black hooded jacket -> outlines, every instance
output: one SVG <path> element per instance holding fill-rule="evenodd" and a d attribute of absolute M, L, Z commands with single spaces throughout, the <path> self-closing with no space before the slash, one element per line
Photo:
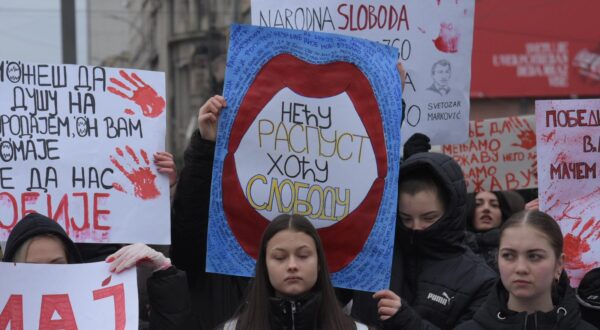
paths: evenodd
<path fill-rule="evenodd" d="M 172 241 L 170 254 L 173 264 L 187 272 L 189 289 L 192 299 L 193 310 L 200 324 L 200 329 L 213 329 L 230 318 L 242 302 L 248 282 L 247 278 L 207 273 L 205 269 L 209 206 L 215 143 L 203 139 L 196 129 L 184 154 L 185 163 L 180 175 L 176 190 L 172 207 L 171 226 L 171 233 Z"/>
<path fill-rule="evenodd" d="M 450 329 L 462 322 L 471 319 L 476 310 L 483 304 L 495 281 L 496 275 L 483 260 L 463 245 L 465 230 L 465 205 L 466 190 L 461 168 L 451 157 L 436 153 L 418 153 L 405 160 L 400 169 L 401 177 L 409 177 L 414 170 L 426 170 L 442 184 L 443 193 L 447 196 L 446 211 L 440 219 L 424 230 L 412 230 L 406 227 L 398 220 L 397 223 L 390 289 L 402 298 L 402 307 L 393 317 L 384 322 L 378 322 L 377 305 L 371 293 L 357 293 L 354 297 L 352 315 L 361 322 L 391 329 Z"/>
<path fill-rule="evenodd" d="M 578 303 L 575 296 L 574 290 L 569 286 L 569 281 L 564 271 L 558 285 L 553 310 L 549 312 L 538 312 L 531 314 L 524 312 L 518 312 L 510 311 L 507 306 L 508 298 L 508 293 L 500 281 L 498 281 L 494 291 L 490 294 L 485 303 L 477 312 L 472 320 L 460 325 L 456 330 L 476 330 L 480 329 L 499 330 L 525 329 L 564 330 L 591 330 L 597 328 L 582 320 Z"/>
<path fill-rule="evenodd" d="M 79 263 L 82 261 L 78 250 L 73 242 L 68 236 L 64 230 L 59 224 L 44 216 L 37 213 L 32 213 L 27 215 L 16 224 L 12 230 L 8 238 L 4 255 L 2 261 L 8 262 L 12 262 L 19 248 L 29 239 L 39 235 L 50 234 L 54 235 L 62 240 L 66 249 L 67 259 L 68 263 Z"/>

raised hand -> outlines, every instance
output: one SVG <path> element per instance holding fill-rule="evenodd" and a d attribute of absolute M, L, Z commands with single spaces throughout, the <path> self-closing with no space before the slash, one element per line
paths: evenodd
<path fill-rule="evenodd" d="M 218 120 L 222 109 L 227 106 L 226 100 L 223 96 L 215 95 L 206 101 L 204 105 L 200 108 L 198 116 L 198 125 L 200 133 L 203 139 L 211 141 L 215 141 L 216 139 L 218 124 Z"/>
<path fill-rule="evenodd" d="M 129 86 L 122 81 L 116 78 L 110 78 L 110 81 L 120 88 L 111 87 L 113 86 L 108 87 L 109 92 L 136 103 L 142 111 L 142 114 L 147 117 L 154 118 L 159 116 L 164 111 L 166 103 L 164 98 L 159 95 L 154 89 L 154 88 L 148 85 L 135 73 L 128 75 L 124 70 L 120 70 L 119 75 L 132 86 Z M 133 115 L 135 112 L 130 109 L 126 109 L 125 114 Z M 131 93 L 131 96 L 126 95 L 126 93 Z"/>
<path fill-rule="evenodd" d="M 157 167 L 158 172 L 162 174 L 167 175 L 169 179 L 169 183 L 171 187 L 175 185 L 177 181 L 177 174 L 176 165 L 173 159 L 173 155 L 167 152 L 156 152 L 153 156 L 154 158 L 154 162 Z"/>
<path fill-rule="evenodd" d="M 144 266 L 148 267 L 153 271 L 165 269 L 171 267 L 171 262 L 169 258 L 167 258 L 161 253 L 141 243 L 136 243 L 131 245 L 125 246 L 106 258 L 106 262 L 110 263 L 109 271 L 119 273 L 134 266 Z"/>
<path fill-rule="evenodd" d="M 384 321 L 390 318 L 397 313 L 401 306 L 401 300 L 399 296 L 390 290 L 380 290 L 373 295 L 373 299 L 379 299 L 378 305 L 378 312 L 380 319 Z"/>
<path fill-rule="evenodd" d="M 140 154 L 142 157 L 143 163 L 141 163 L 139 158 L 130 146 L 126 146 L 125 149 L 133 163 L 129 162 L 131 165 L 131 169 L 127 170 L 115 156 L 111 155 L 110 160 L 120 172 L 122 172 L 134 187 L 134 195 L 139 198 L 145 200 L 153 199 L 161 195 L 155 183 L 156 176 L 150 167 L 150 163 L 146 151 L 140 148 Z M 126 160 L 125 155 L 121 149 L 117 147 L 115 151 L 122 161 Z M 117 183 L 113 183 L 113 187 L 117 190 L 122 192 L 127 193 L 121 184 Z"/>

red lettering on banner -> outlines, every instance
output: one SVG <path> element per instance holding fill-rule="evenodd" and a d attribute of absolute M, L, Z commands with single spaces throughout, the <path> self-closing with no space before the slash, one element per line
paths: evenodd
<path fill-rule="evenodd" d="M 404 25 L 405 30 L 410 31 L 406 5 L 402 5 L 402 7 L 398 9 L 393 6 L 380 6 L 376 7 L 371 5 L 362 5 L 346 4 L 342 3 L 337 8 L 338 14 L 344 18 L 345 24 L 338 26 L 338 29 L 354 31 L 359 30 L 376 29 L 374 28 L 400 31 Z"/>
<path fill-rule="evenodd" d="M 23 300 L 22 295 L 11 295 L 8 300 L 1 313 L 0 314 L 0 329 L 23 330 Z"/>
<path fill-rule="evenodd" d="M 512 173 L 506 173 L 505 178 L 506 185 L 504 189 L 501 190 L 515 190 L 519 188 L 519 182 L 516 178 L 516 176 Z"/>
<path fill-rule="evenodd" d="M 61 223 L 65 223 L 65 229 L 68 234 L 72 232 L 80 232 L 92 230 L 99 231 L 109 231 L 112 227 L 100 224 L 111 214 L 110 210 L 101 207 L 111 195 L 107 193 L 94 193 L 92 196 L 92 203 L 90 203 L 90 197 L 88 192 L 75 192 L 62 195 L 55 209 L 53 202 L 53 198 L 50 193 L 45 196 L 46 203 L 36 203 L 41 195 L 37 192 L 24 192 L 19 196 L 14 196 L 8 192 L 0 192 L 0 201 L 3 205 L 0 214 L 0 229 L 7 230 L 11 230 L 16 224 L 18 220 L 28 214 L 33 213 L 47 214 L 49 218 Z M 70 210 L 74 205 L 79 207 L 83 212 L 82 219 L 77 219 L 70 216 Z"/>
<path fill-rule="evenodd" d="M 68 294 L 53 294 L 51 295 L 43 295 L 42 297 L 40 317 L 39 328 L 41 330 L 78 330 L 77 326 Z M 56 319 L 55 315 L 60 315 L 60 319 Z"/>
<path fill-rule="evenodd" d="M 490 191 L 500 191 L 504 189 L 502 189 L 502 185 L 500 182 L 495 176 L 491 176 L 490 179 Z"/>
<path fill-rule="evenodd" d="M 109 230 L 111 226 L 102 226 L 99 224 L 99 220 L 104 218 L 108 215 L 110 214 L 110 210 L 102 210 L 98 208 L 98 207 L 100 203 L 100 199 L 105 199 L 111 196 L 107 193 L 95 193 L 94 195 L 93 206 L 93 218 L 94 228 L 101 230 Z"/>
<path fill-rule="evenodd" d="M 481 120 L 476 120 L 472 122 L 472 125 L 470 125 L 469 138 L 477 137 L 481 137 L 485 136 L 485 133 L 482 131 L 483 127 L 483 121 Z"/>
<path fill-rule="evenodd" d="M 0 218 L 0 229 L 10 230 L 11 228 L 15 226 L 18 220 L 18 210 L 17 201 L 10 193 L 6 192 L 0 192 L 0 201 L 2 201 L 8 199 L 8 201 L 12 207 L 12 215 L 13 213 L 12 221 L 10 224 L 6 224 L 1 220 L 4 220 Z"/>
<path fill-rule="evenodd" d="M 93 296 L 94 300 L 105 299 L 103 298 L 113 297 L 114 304 L 115 318 L 115 330 L 121 330 L 125 329 L 126 321 L 125 299 L 124 286 L 121 282 L 121 284 L 109 287 L 96 290 L 93 291 Z"/>
<path fill-rule="evenodd" d="M 581 109 L 570 109 L 568 110 L 550 110 L 546 112 L 546 127 L 596 127 L 600 126 L 600 109 L 593 110 Z"/>
<path fill-rule="evenodd" d="M 28 205 L 31 204 L 35 203 L 39 197 L 39 193 L 35 192 L 23 192 L 21 196 L 21 208 L 23 217 L 28 214 L 32 213 L 36 213 L 36 210 L 28 209 Z"/>

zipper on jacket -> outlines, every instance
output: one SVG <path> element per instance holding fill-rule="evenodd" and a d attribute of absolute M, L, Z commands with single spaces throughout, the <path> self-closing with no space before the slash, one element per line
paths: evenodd
<path fill-rule="evenodd" d="M 296 303 L 293 301 L 291 301 L 291 314 L 292 326 L 292 330 L 295 330 L 295 319 L 296 307 Z"/>

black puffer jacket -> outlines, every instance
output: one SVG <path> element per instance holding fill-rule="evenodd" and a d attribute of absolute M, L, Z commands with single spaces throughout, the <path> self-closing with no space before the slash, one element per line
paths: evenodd
<path fill-rule="evenodd" d="M 192 299 L 193 310 L 200 324 L 200 329 L 213 329 L 230 318 L 242 302 L 248 282 L 246 278 L 207 273 L 205 269 L 208 221 L 212 172 L 215 143 L 202 139 L 197 130 L 193 135 L 184 155 L 185 163 L 180 175 L 172 206 L 171 227 L 172 242 L 170 254 L 173 264 L 187 273 L 189 289 Z"/>
<path fill-rule="evenodd" d="M 554 296 L 554 309 L 549 312 L 538 312 L 531 314 L 524 312 L 519 313 L 508 310 L 507 306 L 508 298 L 508 293 L 499 280 L 494 291 L 490 294 L 482 308 L 477 312 L 472 320 L 460 325 L 456 330 L 475 330 L 479 329 L 500 330 L 525 329 L 564 330 L 591 330 L 597 328 L 582 320 L 579 308 L 574 291 L 569 285 L 568 279 L 564 271 L 558 286 L 556 298 Z"/>
<path fill-rule="evenodd" d="M 402 164 L 400 172 L 401 177 L 410 176 L 412 171 L 426 169 L 443 183 L 444 193 L 449 197 L 446 212 L 439 220 L 426 229 L 417 231 L 406 228 L 399 220 L 397 223 L 390 289 L 402 298 L 402 307 L 393 317 L 382 323 L 378 321 L 377 304 L 370 293 L 355 293 L 352 314 L 355 318 L 364 323 L 392 329 L 450 329 L 462 322 L 471 319 L 476 310 L 483 304 L 495 281 L 496 275 L 483 260 L 463 245 L 465 226 L 465 205 L 466 189 L 461 169 L 453 159 L 445 155 L 436 153 L 419 153 L 410 157 Z"/>
<path fill-rule="evenodd" d="M 277 330 L 316 330 L 320 329 L 318 316 L 320 311 L 321 301 L 321 294 L 312 292 L 303 297 L 291 300 L 291 299 L 276 297 L 271 297 L 269 301 L 270 308 L 269 319 L 270 329 Z M 236 320 L 230 320 L 217 329 L 230 330 L 241 329 Z M 360 323 L 355 323 L 357 330 L 365 330 L 368 328 Z"/>

